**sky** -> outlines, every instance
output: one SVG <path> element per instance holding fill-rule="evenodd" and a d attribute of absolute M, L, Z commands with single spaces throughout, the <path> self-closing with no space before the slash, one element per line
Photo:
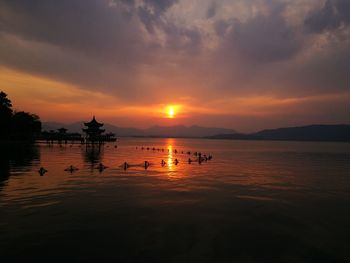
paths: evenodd
<path fill-rule="evenodd" d="M 0 89 L 6 92 L 12 101 L 15 109 L 28 111 L 39 115 L 43 121 L 72 122 L 90 119 L 94 114 L 99 121 L 112 123 L 119 126 L 144 128 L 154 125 L 198 125 L 231 128 L 244 132 L 256 131 L 261 129 L 312 124 L 350 123 L 350 0 L 59 0 L 0 0 Z M 169 115 L 170 108 L 174 115 Z"/>

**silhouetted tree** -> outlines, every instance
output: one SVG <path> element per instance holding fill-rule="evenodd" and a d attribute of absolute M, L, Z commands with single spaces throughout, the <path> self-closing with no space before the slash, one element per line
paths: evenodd
<path fill-rule="evenodd" d="M 22 140 L 30 139 L 37 135 L 41 132 L 41 123 L 40 118 L 36 115 L 21 111 L 22 112 L 15 112 L 12 117 L 11 126 L 11 136 L 14 136 L 15 139 L 24 139 Z"/>
<path fill-rule="evenodd" d="M 38 116 L 36 115 L 21 111 L 13 113 L 11 100 L 7 98 L 7 94 L 1 91 L 0 94 L 0 140 L 26 140 L 33 139 L 35 135 L 39 134 L 41 131 L 41 122 Z"/>
<path fill-rule="evenodd" d="M 2 91 L 0 93 L 0 110 L 2 111 L 4 110 L 6 112 L 12 113 L 12 105 L 11 101 L 7 98 L 7 94 Z"/>
<path fill-rule="evenodd" d="M 12 105 L 11 101 L 7 98 L 7 94 L 1 91 L 0 94 L 0 138 L 7 138 L 9 134 L 12 115 L 13 111 L 12 109 Z"/>

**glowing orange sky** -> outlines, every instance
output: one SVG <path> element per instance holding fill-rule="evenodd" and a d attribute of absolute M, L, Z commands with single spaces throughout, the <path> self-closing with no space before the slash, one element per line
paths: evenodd
<path fill-rule="evenodd" d="M 303 114 L 303 107 L 315 103 L 321 103 L 331 101 L 337 102 L 348 101 L 350 94 L 342 95 L 324 95 L 299 98 L 276 98 L 269 96 L 244 97 L 224 98 L 208 102 L 204 105 L 196 106 L 197 103 L 189 98 L 185 100 L 173 101 L 169 103 L 157 104 L 144 104 L 134 105 L 121 102 L 116 98 L 96 91 L 87 91 L 79 88 L 72 85 L 51 80 L 2 68 L 0 71 L 0 81 L 2 86 L 12 88 L 3 89 L 9 93 L 14 105 L 15 109 L 21 110 L 25 110 L 39 114 L 43 121 L 71 122 L 89 119 L 93 114 L 112 122 L 116 119 L 116 122 L 126 126 L 147 127 L 152 124 L 168 125 L 183 124 L 190 124 L 199 115 L 211 116 L 215 118 L 232 114 L 249 118 L 272 118 L 279 115 L 280 111 L 289 112 L 296 114 Z M 174 118 L 169 118 L 169 104 L 174 109 Z M 221 124 L 222 126 L 231 127 L 236 125 L 227 125 Z M 203 122 L 202 125 L 210 125 L 212 124 Z"/>
<path fill-rule="evenodd" d="M 246 1 L 240 0 L 202 1 L 190 0 L 148 1 L 90 0 L 83 2 L 74 0 L 72 5 L 49 0 L 35 7 L 14 0 L 0 3 L 0 90 L 7 92 L 16 109 L 37 113 L 43 121 L 72 122 L 90 119 L 95 114 L 100 120 L 121 126 L 147 127 L 153 125 L 173 125 L 178 124 L 227 127 L 243 131 L 251 131 L 268 128 L 316 123 L 350 123 L 350 96 L 348 67 L 350 63 L 350 22 L 344 18 L 347 6 L 340 8 L 340 1 L 330 1 L 335 13 L 326 9 L 326 0 Z M 174 112 L 172 119 L 169 114 L 170 105 Z M 93 25 L 87 21 L 96 21 Z"/>

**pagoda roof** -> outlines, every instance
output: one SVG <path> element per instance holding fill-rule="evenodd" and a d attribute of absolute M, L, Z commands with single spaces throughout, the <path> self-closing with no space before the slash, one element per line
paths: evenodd
<path fill-rule="evenodd" d="M 85 126 L 92 127 L 101 127 L 105 124 L 102 123 L 99 123 L 98 120 L 97 122 L 94 115 L 93 118 L 90 122 L 84 123 Z"/>

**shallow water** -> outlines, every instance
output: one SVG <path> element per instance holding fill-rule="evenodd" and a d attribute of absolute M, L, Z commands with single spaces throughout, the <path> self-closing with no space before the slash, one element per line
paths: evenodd
<path fill-rule="evenodd" d="M 350 262 L 350 144 L 341 143 L 237 141 L 192 139 L 167 139 L 121 138 L 117 144 L 107 144 L 102 148 L 87 148 L 78 144 L 57 145 L 37 144 L 32 146 L 2 147 L 0 167 L 0 253 L 5 262 L 18 262 L 22 260 L 39 262 L 86 261 L 111 262 L 344 262 Z M 187 151 L 198 151 L 215 156 L 210 162 L 187 164 Z M 71 164 L 80 169 L 72 173 L 63 170 Z M 141 146 L 147 147 L 164 148 L 165 151 L 141 150 Z M 41 177 L 37 171 L 42 165 L 49 171 Z M 101 172 L 96 167 L 101 162 L 109 167 Z M 126 171 L 121 167 L 125 160 L 132 166 Z M 142 165 L 145 159 L 152 164 L 146 171 Z M 168 163 L 162 167 L 160 163 L 162 159 Z M 175 159 L 179 159 L 179 165 L 174 164 Z"/>

